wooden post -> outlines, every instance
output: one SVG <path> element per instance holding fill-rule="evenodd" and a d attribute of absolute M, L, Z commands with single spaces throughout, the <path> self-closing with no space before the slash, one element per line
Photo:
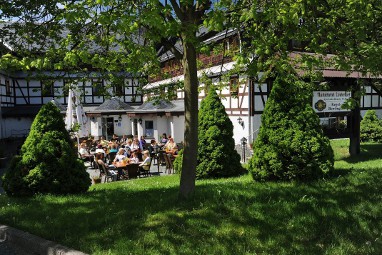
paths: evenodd
<path fill-rule="evenodd" d="M 351 85 L 351 97 L 355 100 L 356 104 L 352 111 L 350 122 L 350 137 L 349 152 L 351 156 L 357 155 L 360 154 L 360 123 L 361 119 L 360 106 L 360 85 L 358 81 L 356 80 Z"/>

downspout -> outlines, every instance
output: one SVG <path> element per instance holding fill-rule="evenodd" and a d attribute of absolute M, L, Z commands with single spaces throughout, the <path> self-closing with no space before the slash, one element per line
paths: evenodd
<path fill-rule="evenodd" d="M 248 137 L 248 144 L 252 143 L 253 139 L 253 135 L 252 128 L 253 130 L 252 123 L 252 117 L 251 113 L 252 105 L 252 83 L 251 78 L 248 78 L 247 85 L 248 83 Z"/>

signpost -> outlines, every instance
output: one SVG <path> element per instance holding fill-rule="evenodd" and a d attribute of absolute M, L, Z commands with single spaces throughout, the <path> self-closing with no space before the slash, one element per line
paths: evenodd
<path fill-rule="evenodd" d="M 313 94 L 313 109 L 317 112 L 343 112 L 350 111 L 350 109 L 342 109 L 341 107 L 345 102 L 347 100 L 351 97 L 351 92 L 345 91 L 314 91 Z"/>

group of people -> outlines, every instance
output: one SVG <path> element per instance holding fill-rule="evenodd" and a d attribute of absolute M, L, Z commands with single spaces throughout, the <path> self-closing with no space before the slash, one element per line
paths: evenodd
<path fill-rule="evenodd" d="M 157 143 L 155 139 L 151 140 L 150 145 L 148 148 L 148 151 L 149 149 L 151 155 L 153 155 L 161 150 L 166 152 L 168 154 L 175 156 L 178 154 L 178 147 L 174 140 L 174 138 L 170 136 L 168 138 L 166 134 L 167 133 L 163 133 L 159 143 Z"/>
<path fill-rule="evenodd" d="M 88 150 L 86 141 L 81 143 L 79 152 L 82 159 L 89 159 L 92 163 L 94 162 L 108 171 L 113 175 L 121 175 L 120 169 L 115 169 L 116 162 L 120 162 L 124 161 L 130 164 L 134 163 L 139 165 L 139 169 L 142 171 L 150 171 L 149 167 L 151 164 L 152 157 L 158 152 L 162 150 L 171 155 L 176 156 L 178 151 L 178 147 L 171 136 L 167 137 L 166 133 L 163 133 L 158 144 L 155 139 L 151 140 L 150 144 L 146 147 L 146 141 L 143 135 L 139 140 L 137 136 L 129 138 L 125 135 L 119 139 L 118 135 L 113 135 L 112 139 L 108 141 L 102 136 L 98 141 L 92 142 L 92 147 L 91 151 Z"/>

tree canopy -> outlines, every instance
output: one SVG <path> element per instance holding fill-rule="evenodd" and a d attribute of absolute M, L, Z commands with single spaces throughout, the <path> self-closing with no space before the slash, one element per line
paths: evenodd
<path fill-rule="evenodd" d="M 0 37 L 14 50 L 12 54 L 3 54 L 0 60 L 0 69 L 15 68 L 19 70 L 39 70 L 86 71 L 92 69 L 101 70 L 114 83 L 121 82 L 116 72 L 123 71 L 136 73 L 149 78 L 158 74 L 160 65 L 158 55 L 167 52 L 181 61 L 184 73 L 185 109 L 185 139 L 183 167 L 180 192 L 182 197 L 190 195 L 194 189 L 195 174 L 197 155 L 198 100 L 197 53 L 209 48 L 202 44 L 203 37 L 197 33 L 202 24 L 212 31 L 222 31 L 229 28 L 236 28 L 240 33 L 240 53 L 234 58 L 237 62 L 237 72 L 245 70 L 252 77 L 263 79 L 274 76 L 274 74 L 292 73 L 303 78 L 308 77 L 312 80 L 319 80 L 320 76 L 319 70 L 325 67 L 336 68 L 347 71 L 355 70 L 377 74 L 381 73 L 382 55 L 381 36 L 382 2 L 378 0 L 363 1 L 359 0 L 294 1 L 288 0 L 266 1 L 262 0 L 212 1 L 140 0 L 136 1 L 116 0 L 80 0 L 22 1 L 4 0 L 0 6 L 0 20 L 11 21 L 11 23 L 1 23 Z M 290 45 L 292 39 L 299 43 L 299 50 L 316 54 L 291 54 Z"/>

